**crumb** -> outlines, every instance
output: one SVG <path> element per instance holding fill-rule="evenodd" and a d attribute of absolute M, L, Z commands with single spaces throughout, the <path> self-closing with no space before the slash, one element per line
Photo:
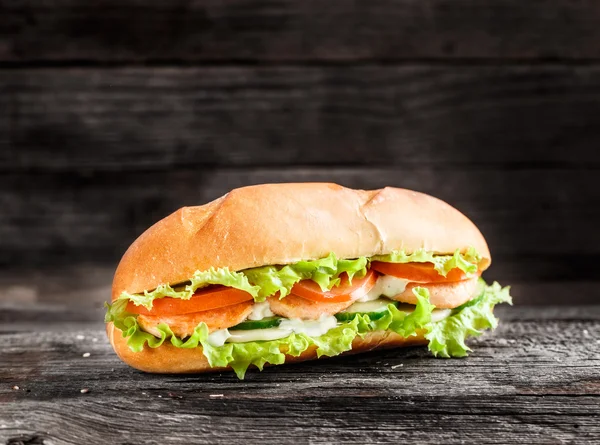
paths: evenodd
<path fill-rule="evenodd" d="M 85 336 L 80 334 L 76 336 L 76 339 L 79 340 L 84 340 L 85 338 Z"/>
<path fill-rule="evenodd" d="M 158 395 L 158 398 L 162 398 L 162 395 Z"/>
<path fill-rule="evenodd" d="M 81 356 L 85 358 L 90 357 L 91 354 L 88 352 L 85 353 Z"/>
<path fill-rule="evenodd" d="M 15 390 L 19 390 L 20 388 L 20 387 L 16 385 L 11 389 Z"/>
<path fill-rule="evenodd" d="M 403 367 L 403 364 L 397 364 L 399 365 L 395 365 L 391 367 L 391 369 L 395 369 L 399 367 Z"/>
<path fill-rule="evenodd" d="M 585 329 L 582 331 L 585 336 L 588 336 L 589 335 L 589 331 L 586 329 Z"/>
<path fill-rule="evenodd" d="M 222 397 L 225 395 L 221 394 L 212 394 L 208 396 L 214 398 L 218 397 Z"/>
<path fill-rule="evenodd" d="M 83 394 L 90 392 L 89 391 L 89 389 L 88 388 L 84 388 L 79 391 Z"/>

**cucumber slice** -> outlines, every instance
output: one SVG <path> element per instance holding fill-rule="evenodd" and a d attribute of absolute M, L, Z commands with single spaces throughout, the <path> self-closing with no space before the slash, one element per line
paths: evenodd
<path fill-rule="evenodd" d="M 366 302 L 359 302 L 355 303 L 344 311 L 337 314 L 334 316 L 340 321 L 351 321 L 357 313 L 368 314 L 371 320 L 376 320 L 382 318 L 385 314 L 388 307 L 391 304 L 398 306 L 397 302 L 390 300 L 382 298 Z"/>
<path fill-rule="evenodd" d="M 345 322 L 350 321 L 358 314 L 358 312 L 342 312 L 335 314 L 336 319 L 341 322 Z M 385 310 L 380 312 L 359 313 L 363 315 L 369 315 L 371 320 L 377 320 L 381 318 L 385 315 Z"/>
<path fill-rule="evenodd" d="M 392 304 L 399 310 L 408 313 L 412 313 L 415 309 L 415 305 L 398 302 L 383 298 L 380 298 L 375 300 L 364 302 L 359 302 L 355 303 L 348 308 L 346 310 L 335 315 L 338 321 L 344 322 L 347 321 L 351 321 L 357 313 L 368 314 L 371 320 L 378 320 L 384 316 L 389 305 Z M 431 316 L 431 322 L 438 322 L 448 317 L 453 313 L 451 309 L 433 309 Z"/>
<path fill-rule="evenodd" d="M 284 318 L 278 317 L 269 317 L 259 320 L 248 320 L 228 329 L 235 330 L 245 330 L 264 329 L 278 327 L 283 319 Z"/>

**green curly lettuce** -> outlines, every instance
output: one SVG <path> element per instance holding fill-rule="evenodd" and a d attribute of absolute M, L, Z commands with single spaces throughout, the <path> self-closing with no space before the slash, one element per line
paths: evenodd
<path fill-rule="evenodd" d="M 303 261 L 281 267 L 273 266 L 265 266 L 243 271 L 250 281 L 259 287 L 259 301 L 278 292 L 282 298 L 288 295 L 293 285 L 304 279 L 310 279 L 318 283 L 322 291 L 327 291 L 341 283 L 340 275 L 346 273 L 350 281 L 356 276 L 363 277 L 367 272 L 368 259 L 364 257 L 351 260 L 340 259 L 332 252 L 326 257 L 318 260 L 308 261 Z"/>
<path fill-rule="evenodd" d="M 157 337 L 142 330 L 137 321 L 137 316 L 126 311 L 127 300 L 117 300 L 112 305 L 106 304 L 107 310 L 105 321 L 114 323 L 115 327 L 121 330 L 131 350 L 139 353 L 146 345 L 151 348 L 156 348 L 169 340 L 173 346 L 180 348 L 192 348 L 201 347 L 211 367 L 223 367 L 230 366 L 242 380 L 248 368 L 253 365 L 262 370 L 265 364 L 282 364 L 285 360 L 285 355 L 298 356 L 312 345 L 316 346 L 317 357 L 335 356 L 352 349 L 352 342 L 358 336 L 362 337 L 369 332 L 377 330 L 391 330 L 405 337 L 415 336 L 418 329 L 423 329 L 430 323 L 433 306 L 428 302 L 429 292 L 422 288 L 415 288 L 414 292 L 418 301 L 414 311 L 410 313 L 398 310 L 395 305 L 389 304 L 386 315 L 376 320 L 371 320 L 367 314 L 358 314 L 350 321 L 340 324 L 323 335 L 316 337 L 310 337 L 305 334 L 294 333 L 285 338 L 271 341 L 258 341 L 243 343 L 226 343 L 221 346 L 214 346 L 208 342 L 209 333 L 207 325 L 202 322 L 195 329 L 192 335 L 183 340 L 175 336 L 169 326 L 163 323 L 158 325 L 157 329 L 161 336 Z"/>
<path fill-rule="evenodd" d="M 477 272 L 477 267 L 481 256 L 471 247 L 464 254 L 457 251 L 452 255 L 438 255 L 421 249 L 411 254 L 407 254 L 403 251 L 396 251 L 390 254 L 376 256 L 372 258 L 362 257 L 354 259 L 340 259 L 332 252 L 326 257 L 318 260 L 302 261 L 290 265 L 280 266 L 266 266 L 235 272 L 225 268 L 196 271 L 187 283 L 176 286 L 162 284 L 154 290 L 135 294 L 123 292 L 119 298 L 131 300 L 135 305 L 144 306 L 148 311 L 152 309 L 154 300 L 167 297 L 187 300 L 191 298 L 196 290 L 214 284 L 236 288 L 250 293 L 256 302 L 262 302 L 269 296 L 279 293 L 281 298 L 287 296 L 295 284 L 302 280 L 309 279 L 315 281 L 324 292 L 340 284 L 342 274 L 346 274 L 351 281 L 355 276 L 360 278 L 366 275 L 370 261 L 379 261 L 399 263 L 418 262 L 431 262 L 439 273 L 445 277 L 451 269 L 458 268 L 469 274 Z"/>
<path fill-rule="evenodd" d="M 242 273 L 230 271 L 228 268 L 211 268 L 205 271 L 196 271 L 189 281 L 187 285 L 174 288 L 167 284 L 160 285 L 155 290 L 150 292 L 144 290 L 143 294 L 132 294 L 124 292 L 120 295 L 119 299 L 126 299 L 131 301 L 138 306 L 140 305 L 151 311 L 154 300 L 167 297 L 187 300 L 191 298 L 197 290 L 212 284 L 222 285 L 239 289 L 249 293 L 256 299 L 258 299 L 261 288 L 258 286 L 250 284 L 246 275 Z"/>
<path fill-rule="evenodd" d="M 395 251 L 386 255 L 378 255 L 371 258 L 372 261 L 377 261 L 395 263 L 428 262 L 433 264 L 435 269 L 440 275 L 445 276 L 452 270 L 457 268 L 468 274 L 473 274 L 477 272 L 481 257 L 472 246 L 466 252 L 462 253 L 457 249 L 453 255 L 440 255 L 420 249 L 410 254 L 408 254 L 403 251 Z"/>
<path fill-rule="evenodd" d="M 168 284 L 159 285 L 155 290 L 135 294 L 124 292 L 118 298 L 130 300 L 136 305 L 144 306 L 148 310 L 152 309 L 154 300 L 167 297 L 187 300 L 191 298 L 197 290 L 212 284 L 222 285 L 239 289 L 250 293 L 256 302 L 264 301 L 266 297 L 279 292 L 281 298 L 287 296 L 294 284 L 305 279 L 310 279 L 318 283 L 323 291 L 329 290 L 340 283 L 340 275 L 346 273 L 350 280 L 356 276 L 361 277 L 366 274 L 368 261 L 366 257 L 351 260 L 339 259 L 331 252 L 327 257 L 312 261 L 301 261 L 294 264 L 281 267 L 267 266 L 237 272 L 231 271 L 227 268 L 211 268 L 205 271 L 196 271 L 187 284 L 173 287 Z"/>
<path fill-rule="evenodd" d="M 413 291 L 418 301 L 412 313 L 399 310 L 393 303 L 388 306 L 385 314 L 372 321 L 368 314 L 359 313 L 350 321 L 342 323 L 320 337 L 310 337 L 304 334 L 294 333 L 283 339 L 268 341 L 258 341 L 243 343 L 227 343 L 221 346 L 214 346 L 208 342 L 209 331 L 205 323 L 199 323 L 192 335 L 185 339 L 177 338 L 167 324 L 160 324 L 157 329 L 161 336 L 157 337 L 142 330 L 137 321 L 137 315 L 126 311 L 127 299 L 116 300 L 112 305 L 107 304 L 106 322 L 113 322 L 127 340 L 128 345 L 133 352 L 140 352 L 146 345 L 151 348 L 157 348 L 167 341 L 179 348 L 192 348 L 201 347 L 211 367 L 223 367 L 230 366 L 242 380 L 248 368 L 253 365 L 262 370 L 265 364 L 281 364 L 285 362 L 285 355 L 298 356 L 312 345 L 316 346 L 318 356 L 335 356 L 351 349 L 353 340 L 358 336 L 364 337 L 368 332 L 385 330 L 392 331 L 406 338 L 417 335 L 418 331 L 426 330 L 425 338 L 429 341 L 429 350 L 437 357 L 464 357 L 470 350 L 465 341 L 468 337 L 481 335 L 484 329 L 494 329 L 498 322 L 493 313 L 494 306 L 502 302 L 512 304 L 508 287 L 502 288 L 497 282 L 488 287 L 484 281 L 480 280 L 479 296 L 455 309 L 449 317 L 437 322 L 431 322 L 431 317 L 434 306 L 429 301 L 429 292 L 424 288 L 417 287 Z"/>
<path fill-rule="evenodd" d="M 469 336 L 478 336 L 482 334 L 484 329 L 493 329 L 497 327 L 498 321 L 493 314 L 494 305 L 501 303 L 507 303 L 512 304 L 512 300 L 509 294 L 509 287 L 502 288 L 496 281 L 491 286 L 487 286 L 481 278 L 480 285 L 481 292 L 480 296 L 453 310 L 450 317 L 430 325 L 425 338 L 429 340 L 429 349 L 434 355 L 446 358 L 453 357 L 465 357 L 471 349 L 464 343 Z"/>

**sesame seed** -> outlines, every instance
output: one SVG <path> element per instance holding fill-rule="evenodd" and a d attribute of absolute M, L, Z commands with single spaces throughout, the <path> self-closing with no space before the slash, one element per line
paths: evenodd
<path fill-rule="evenodd" d="M 89 389 L 88 388 L 84 388 L 80 390 L 80 393 L 84 394 L 89 392 Z"/>
<path fill-rule="evenodd" d="M 90 357 L 91 354 L 88 352 L 85 353 L 81 356 L 85 358 Z"/>

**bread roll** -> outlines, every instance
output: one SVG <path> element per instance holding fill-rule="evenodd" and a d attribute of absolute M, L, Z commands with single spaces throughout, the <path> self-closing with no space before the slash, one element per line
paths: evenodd
<path fill-rule="evenodd" d="M 452 254 L 457 249 L 464 251 L 472 245 L 482 257 L 480 270 L 486 269 L 492 260 L 484 238 L 475 225 L 464 215 L 443 201 L 422 193 L 391 187 L 373 191 L 355 190 L 328 183 L 291 183 L 287 184 L 266 184 L 236 189 L 224 196 L 203 206 L 184 207 L 153 225 L 136 240 L 125 253 L 116 271 L 111 295 L 114 301 L 123 291 L 134 293 L 154 289 L 161 284 L 185 282 L 198 270 L 227 267 L 234 271 L 266 265 L 280 265 L 322 258 L 333 252 L 340 258 L 369 257 L 403 249 L 409 254 L 421 248 L 440 254 Z"/>
<path fill-rule="evenodd" d="M 444 255 L 474 247 L 482 257 L 479 267 L 480 272 L 489 266 L 491 259 L 487 244 L 477 227 L 464 215 L 443 201 L 422 193 L 390 187 L 374 191 L 356 190 L 329 183 L 291 183 L 287 184 L 269 184 L 239 188 L 203 206 L 184 207 L 153 225 L 136 240 L 125 253 L 116 271 L 112 289 L 112 300 L 118 299 L 122 292 L 135 293 L 154 289 L 162 284 L 174 284 L 186 281 L 198 270 L 226 267 L 233 271 L 269 265 L 283 265 L 326 257 L 331 251 L 339 258 L 349 259 L 387 254 L 398 249 L 410 253 L 420 249 Z M 166 342 L 156 350 L 145 346 L 141 352 L 132 352 L 119 330 L 110 322 L 106 327 L 110 341 L 118 355 L 128 364 L 143 371 L 167 373 L 185 373 L 211 370 L 201 347 L 190 349 L 177 348 Z M 404 338 L 390 331 L 376 331 L 354 339 L 351 354 L 381 348 L 426 344 L 423 331 L 412 337 Z M 298 357 L 287 356 L 287 363 L 317 358 L 316 349 L 312 346 Z"/>

